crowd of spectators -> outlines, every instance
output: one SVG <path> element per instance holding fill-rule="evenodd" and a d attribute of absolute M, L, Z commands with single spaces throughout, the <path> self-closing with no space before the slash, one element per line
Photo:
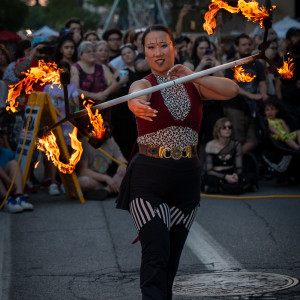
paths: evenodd
<path fill-rule="evenodd" d="M 68 86 L 70 110 L 74 112 L 83 108 L 83 100 L 90 99 L 98 104 L 128 93 L 129 87 L 133 82 L 142 78 L 150 73 L 141 41 L 144 29 L 129 29 L 125 33 L 117 28 L 111 28 L 100 34 L 94 30 L 84 31 L 80 20 L 74 18 L 66 22 L 57 38 L 42 36 L 21 40 L 15 46 L 15 52 L 9 53 L 5 44 L 0 44 L 0 86 L 1 130 L 3 137 L 2 149 L 16 150 L 19 135 L 24 118 L 24 109 L 27 99 L 23 91 L 19 98 L 19 112 L 12 117 L 5 109 L 5 102 L 10 84 L 14 84 L 22 80 L 22 72 L 38 64 L 38 60 L 42 59 L 46 62 L 54 62 L 70 76 L 70 82 Z M 256 76 L 252 82 L 238 82 L 241 91 L 237 97 L 228 101 L 204 101 L 203 121 L 199 137 L 198 152 L 203 164 L 203 172 L 210 181 L 215 182 L 220 177 L 224 183 L 235 182 L 237 177 L 246 178 L 242 169 L 242 157 L 247 153 L 254 154 L 259 164 L 261 154 L 257 116 L 264 116 L 264 103 L 270 99 L 276 103 L 275 107 L 288 113 L 289 117 L 285 131 L 294 131 L 298 134 L 290 134 L 288 144 L 296 155 L 300 152 L 298 131 L 300 127 L 300 76 L 299 72 L 300 46 L 300 29 L 290 28 L 287 32 L 285 39 L 279 39 L 274 31 L 270 30 L 265 49 L 265 53 L 269 61 L 257 60 L 243 65 L 245 72 Z M 175 63 L 183 64 L 192 70 L 198 72 L 234 60 L 248 56 L 262 49 L 262 35 L 260 29 L 256 30 L 250 36 L 245 33 L 232 37 L 232 44 L 226 47 L 205 34 L 182 34 L 182 23 L 189 10 L 188 6 L 184 6 L 179 15 L 176 27 L 176 44 L 177 52 Z M 123 104 L 101 111 L 110 135 L 105 140 L 108 153 L 124 163 L 128 160 L 137 136 L 135 118 L 124 102 Z M 108 168 L 111 163 L 105 162 L 103 153 L 94 153 L 86 143 L 82 160 L 79 164 L 78 173 L 83 190 L 94 190 L 105 196 L 117 193 L 124 170 L 119 168 Z M 62 192 L 56 167 L 47 167 L 42 181 L 37 181 L 33 174 L 28 178 L 26 188 L 30 192 L 33 183 L 48 186 L 50 195 L 57 195 Z M 54 107 L 64 116 L 64 102 L 63 91 L 57 86 L 45 86 L 37 82 L 34 86 L 34 91 L 43 91 L 49 94 Z M 238 166 L 236 171 L 233 161 L 220 171 L 214 169 L 212 157 L 222 156 L 224 149 L 235 149 L 233 157 L 238 156 Z M 292 57 L 295 64 L 295 70 L 292 79 L 282 80 L 268 62 L 277 67 L 281 66 L 283 57 L 286 61 Z M 224 76 L 234 80 L 232 69 L 216 72 L 210 76 Z M 12 205 L 21 205 L 15 199 L 27 192 L 17 190 L 17 197 L 11 196 Z M 83 116 L 78 121 L 83 128 L 88 126 L 88 116 Z M 68 135 L 70 128 L 66 125 L 63 131 L 66 144 L 70 144 Z M 7 188 L 8 178 L 0 177 L 0 186 Z M 230 134 L 225 139 L 223 130 L 230 127 Z M 273 125 L 271 132 L 273 136 L 280 136 Z M 102 156 L 96 165 L 92 158 Z M 6 166 L 1 162 L 1 173 Z M 17 212 L 6 205 L 8 211 Z M 229 168 L 231 173 L 222 172 Z M 208 190 L 216 191 L 211 185 Z M 5 196 L 1 189 L 1 198 Z M 28 204 L 23 196 L 22 201 Z"/>

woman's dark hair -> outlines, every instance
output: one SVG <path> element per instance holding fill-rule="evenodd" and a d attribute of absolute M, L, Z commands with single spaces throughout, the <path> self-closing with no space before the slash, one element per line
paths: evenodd
<path fill-rule="evenodd" d="M 61 61 L 63 57 L 61 51 L 60 51 L 65 42 L 72 42 L 74 45 L 74 53 L 72 57 L 72 61 L 75 62 L 77 61 L 77 47 L 75 42 L 70 35 L 64 35 L 60 37 L 57 43 L 57 45 L 55 49 L 54 56 L 54 61 L 57 62 Z"/>
<path fill-rule="evenodd" d="M 201 36 L 197 38 L 194 43 L 192 52 L 191 56 L 191 60 L 193 64 L 195 67 L 196 68 L 200 62 L 200 60 L 197 54 L 197 49 L 200 43 L 205 42 L 207 42 L 209 46 L 210 49 L 211 47 L 211 43 L 207 37 L 205 36 Z"/>
<path fill-rule="evenodd" d="M 280 111 L 281 107 L 278 101 L 279 100 L 273 99 L 275 98 L 271 98 L 263 102 L 263 106 L 265 110 L 266 106 L 271 106 L 275 107 L 278 111 Z"/>
<path fill-rule="evenodd" d="M 23 58 L 25 54 L 24 51 L 29 48 L 31 48 L 31 41 L 26 39 L 24 40 L 19 41 L 16 45 L 16 49 L 14 55 L 14 59 L 17 60 L 20 58 Z"/>
<path fill-rule="evenodd" d="M 156 31 L 161 31 L 166 32 L 169 36 L 174 47 L 175 47 L 175 40 L 173 35 L 170 29 L 162 25 L 157 24 L 159 25 L 154 25 L 150 26 L 145 30 L 143 34 L 142 41 L 143 46 L 145 46 L 145 39 L 148 33 Z"/>

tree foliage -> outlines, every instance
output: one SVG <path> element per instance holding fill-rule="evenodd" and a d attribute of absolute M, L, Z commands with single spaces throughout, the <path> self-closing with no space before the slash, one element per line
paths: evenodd
<path fill-rule="evenodd" d="M 49 20 L 51 20 L 55 29 L 60 30 L 63 26 L 66 21 L 67 20 L 75 17 L 80 19 L 84 25 L 84 29 L 89 29 L 91 28 L 96 29 L 98 25 L 99 21 L 99 15 L 91 12 L 87 10 L 80 7 L 78 0 L 63 0 L 65 1 L 57 0 L 48 0 L 47 9 L 47 16 Z"/>
<path fill-rule="evenodd" d="M 1 0 L 0 8 L 0 27 L 1 29 L 5 29 L 17 32 L 23 25 L 26 19 L 29 12 L 29 7 L 23 2 L 19 0 Z"/>

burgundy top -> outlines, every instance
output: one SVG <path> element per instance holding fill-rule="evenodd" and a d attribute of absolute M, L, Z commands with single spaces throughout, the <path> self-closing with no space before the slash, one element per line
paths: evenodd
<path fill-rule="evenodd" d="M 157 116 L 153 119 L 153 123 L 148 121 L 137 117 L 136 120 L 138 132 L 138 137 L 172 126 L 178 126 L 189 127 L 199 133 L 202 117 L 202 101 L 199 93 L 193 83 L 188 82 L 184 84 L 187 90 L 191 103 L 191 107 L 190 111 L 184 120 L 175 120 L 165 104 L 162 96 L 160 91 L 153 92 L 150 100 L 152 108 L 158 111 Z M 153 87 L 158 84 L 158 83 L 154 75 L 150 74 L 144 78 L 149 81 Z"/>

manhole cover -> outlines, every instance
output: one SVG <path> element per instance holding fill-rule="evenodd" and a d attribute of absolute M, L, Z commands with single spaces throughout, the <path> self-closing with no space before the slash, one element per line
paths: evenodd
<path fill-rule="evenodd" d="M 177 276 L 174 285 L 173 294 L 191 296 L 224 296 L 247 295 L 260 294 L 289 288 L 298 284 L 298 279 L 284 275 L 269 273 L 243 272 L 225 272 L 221 273 L 211 273 L 187 275 Z"/>

